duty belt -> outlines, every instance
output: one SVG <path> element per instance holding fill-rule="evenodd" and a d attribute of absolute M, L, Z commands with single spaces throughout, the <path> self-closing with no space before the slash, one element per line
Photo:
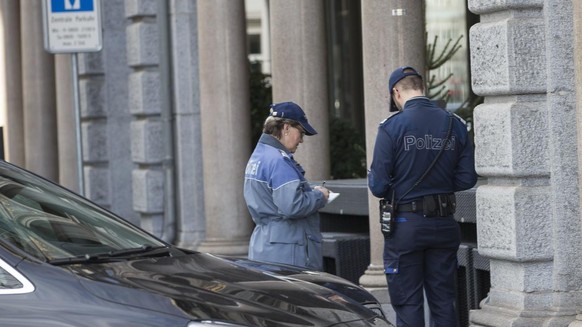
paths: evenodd
<path fill-rule="evenodd" d="M 399 212 L 422 212 L 423 210 L 423 201 L 423 199 L 416 200 L 409 203 L 402 204 L 398 204 L 396 211 Z"/>
<path fill-rule="evenodd" d="M 444 217 L 454 214 L 456 209 L 456 199 L 454 193 L 445 194 L 429 195 L 415 200 L 408 203 L 400 204 L 397 205 L 396 212 L 411 212 L 423 214 L 426 217 L 433 217 L 437 216 Z"/>

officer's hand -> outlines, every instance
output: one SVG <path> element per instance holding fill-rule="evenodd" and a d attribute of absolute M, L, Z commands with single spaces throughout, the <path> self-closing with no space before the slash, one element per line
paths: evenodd
<path fill-rule="evenodd" d="M 330 190 L 325 187 L 319 186 L 315 186 L 314 189 L 321 192 L 323 194 L 325 201 L 327 201 L 329 197 Z"/>

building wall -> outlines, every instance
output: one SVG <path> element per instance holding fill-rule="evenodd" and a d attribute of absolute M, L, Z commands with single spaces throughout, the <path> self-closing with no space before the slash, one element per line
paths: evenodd
<path fill-rule="evenodd" d="M 4 66 L 10 68 L 4 77 L 13 81 L 5 84 L 3 107 L 10 125 L 6 127 L 7 160 L 27 168 L 83 194 L 100 205 L 172 243 L 194 249 L 203 240 L 205 229 L 200 122 L 196 1 L 119 0 L 101 1 L 103 45 L 101 51 L 75 54 L 77 60 L 83 173 L 83 189 L 79 191 L 77 173 L 77 157 L 75 151 L 75 120 L 73 116 L 71 67 L 73 63 L 71 54 L 50 54 L 42 49 L 42 24 L 27 24 L 22 33 L 32 37 L 23 38 L 27 46 L 20 48 L 20 14 L 28 21 L 32 12 L 35 21 L 41 22 L 41 2 L 24 2 L 7 0 L 0 3 L 1 16 L 12 18 L 4 20 Z M 42 88 L 41 81 L 52 87 Z"/>
<path fill-rule="evenodd" d="M 472 326 L 565 326 L 573 320 L 582 303 L 581 257 L 577 254 L 582 237 L 580 219 L 575 106 L 575 97 L 572 0 L 544 1 L 538 0 L 497 2 L 473 0 L 469 2 L 469 9 L 480 16 L 481 22 L 471 28 L 470 45 L 472 84 L 474 92 L 485 97 L 484 103 L 475 109 L 476 164 L 478 173 L 488 178 L 488 184 L 477 188 L 478 245 L 480 254 L 490 259 L 491 273 L 491 290 L 481 310 L 471 313 Z"/>

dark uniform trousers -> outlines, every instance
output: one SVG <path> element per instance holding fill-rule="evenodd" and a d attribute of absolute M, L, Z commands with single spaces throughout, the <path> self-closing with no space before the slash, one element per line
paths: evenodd
<path fill-rule="evenodd" d="M 384 261 L 389 293 L 392 305 L 397 314 L 397 326 L 424 327 L 424 302 L 423 289 L 425 290 L 431 314 L 431 326 L 444 327 L 457 327 L 457 317 L 455 307 L 456 296 L 455 292 L 457 261 L 457 253 L 460 243 L 460 228 L 452 215 L 444 217 L 424 217 L 421 213 L 407 212 L 397 213 L 395 230 L 390 238 L 385 238 Z"/>

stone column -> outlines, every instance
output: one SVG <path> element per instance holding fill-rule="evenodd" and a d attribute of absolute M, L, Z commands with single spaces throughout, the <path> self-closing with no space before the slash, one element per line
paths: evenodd
<path fill-rule="evenodd" d="M 22 51 L 23 101 L 25 144 L 25 168 L 53 181 L 58 181 L 58 169 L 56 123 L 56 112 L 54 62 L 53 55 L 44 50 L 42 19 L 42 3 L 35 1 L 20 2 L 21 6 Z"/>
<path fill-rule="evenodd" d="M 79 191 L 77 160 L 77 149 L 76 124 L 73 89 L 72 64 L 71 55 L 65 54 L 57 54 L 55 58 L 56 99 L 57 103 L 57 129 L 58 151 L 59 173 L 59 184 L 60 184 L 78 193 Z"/>
<path fill-rule="evenodd" d="M 581 246 L 581 230 L 577 157 L 574 77 L 571 70 L 574 65 L 572 38 L 573 33 L 572 0 L 525 1 L 518 3 L 496 3 L 480 0 L 469 0 L 469 10 L 481 16 L 481 22 L 473 26 L 470 34 L 472 74 L 472 83 L 475 93 L 485 97 L 485 102 L 474 111 L 477 173 L 488 178 L 488 183 L 478 188 L 476 196 L 479 254 L 490 258 L 491 288 L 488 296 L 481 304 L 481 309 L 470 312 L 471 326 L 564 326 L 574 319 L 577 310 L 582 304 L 582 258 L 578 251 Z"/>
<path fill-rule="evenodd" d="M 136 44 L 129 37 L 128 26 L 130 22 L 126 16 L 125 6 L 135 3 L 134 1 L 101 1 L 103 32 L 103 48 L 100 52 L 83 53 L 78 55 L 78 65 L 80 101 L 82 124 L 84 185 L 86 197 L 135 224 L 140 225 L 138 214 L 133 208 L 132 170 L 134 166 L 130 156 L 131 141 L 130 136 L 131 109 L 135 103 L 130 100 L 129 83 L 130 69 L 128 65 L 128 50 Z"/>
<path fill-rule="evenodd" d="M 270 5 L 272 72 L 273 102 L 292 101 L 298 104 L 304 109 L 310 123 L 319 133 L 315 136 L 304 138 L 304 142 L 299 148 L 295 157 L 306 171 L 307 180 L 317 180 L 328 179 L 330 172 L 329 143 L 329 108 L 327 80 L 327 62 L 324 1 L 302 0 L 291 1 L 283 0 L 271 0 Z"/>
<path fill-rule="evenodd" d="M 202 130 L 204 186 L 206 225 L 206 240 L 200 245 L 199 250 L 219 254 L 244 255 L 248 254 L 248 244 L 252 223 L 247 210 L 243 195 L 244 169 L 251 152 L 249 73 L 246 45 L 246 27 L 244 2 L 240 0 L 198 0 L 198 24 L 200 83 L 200 103 Z"/>
<path fill-rule="evenodd" d="M 399 66 L 410 65 L 420 70 L 424 70 L 424 54 L 425 44 L 423 0 L 394 0 L 390 1 L 378 0 L 367 0 L 362 2 L 362 24 L 363 62 L 366 138 L 367 157 L 368 167 L 371 163 L 373 149 L 379 123 L 390 115 L 389 108 L 390 94 L 388 90 L 388 79 L 392 71 Z M 383 237 L 379 229 L 378 216 L 378 199 L 369 193 L 369 220 L 371 239 L 371 263 L 367 270 L 360 280 L 361 284 L 372 291 L 384 303 L 389 302 L 386 287 L 386 280 L 383 270 Z"/>
<path fill-rule="evenodd" d="M 576 125 L 578 133 L 577 138 L 578 149 L 582 149 L 582 62 L 579 60 L 574 60 L 574 69 L 576 81 Z M 575 47 L 574 58 L 580 58 L 582 55 L 582 33 L 577 33 L 576 31 L 582 31 L 582 2 L 578 1 L 572 1 L 573 9 L 573 13 L 574 35 L 573 33 Z M 575 321 L 569 324 L 569 327 L 582 327 L 582 308 L 579 308 L 578 314 Z M 582 152 L 578 151 L 578 173 L 579 179 L 578 184 L 582 185 Z M 580 199 L 582 202 L 582 193 Z"/>
<path fill-rule="evenodd" d="M 2 67 L 5 89 L 1 92 L 5 93 L 3 106 L 5 110 L 4 140 L 5 158 L 9 162 L 23 167 L 25 163 L 24 156 L 24 126 L 22 85 L 21 52 L 20 1 L 12 0 L 2 0 L 0 3 L 0 13 L 2 16 L 2 34 L 4 47 Z"/>
<path fill-rule="evenodd" d="M 173 203 L 167 199 L 165 191 L 171 189 L 168 183 L 173 184 L 173 178 L 168 178 L 166 169 L 173 159 L 167 153 L 167 135 L 172 135 L 166 119 L 173 114 L 163 111 L 172 109 L 167 102 L 167 56 L 161 49 L 165 51 L 170 50 L 160 46 L 167 36 L 166 25 L 163 21 L 167 18 L 160 10 L 167 10 L 152 4 L 168 5 L 163 1 L 151 2 L 138 1 L 125 3 L 126 16 L 132 20 L 128 28 L 128 42 L 132 45 L 128 50 L 128 63 L 132 70 L 129 76 L 129 100 L 132 117 L 131 126 L 131 158 L 135 165 L 132 172 L 133 208 L 140 216 L 140 223 L 143 228 L 173 243 L 174 229 Z"/>
<path fill-rule="evenodd" d="M 576 91 L 574 67 L 579 58 L 573 57 L 574 51 L 573 36 L 575 35 L 572 11 L 573 0 L 543 0 L 545 36 L 547 84 L 546 86 L 550 145 L 549 150 L 549 164 L 551 175 L 551 196 L 549 202 L 553 204 L 552 214 L 553 273 L 551 281 L 554 292 L 550 302 L 543 305 L 547 313 L 545 326 L 561 326 L 573 320 L 575 314 L 582 305 L 582 257 L 579 251 L 582 247 L 582 222 L 580 218 L 580 190 L 577 157 L 578 159 L 576 112 Z M 517 34 L 514 39 L 520 43 L 524 40 Z"/>
<path fill-rule="evenodd" d="M 170 1 L 170 19 L 172 46 L 173 103 L 175 116 L 175 147 L 176 183 L 177 225 L 177 245 L 182 247 L 196 249 L 203 238 L 205 230 L 203 172 L 200 109 L 200 96 L 198 50 L 197 14 L 196 1 Z"/>

